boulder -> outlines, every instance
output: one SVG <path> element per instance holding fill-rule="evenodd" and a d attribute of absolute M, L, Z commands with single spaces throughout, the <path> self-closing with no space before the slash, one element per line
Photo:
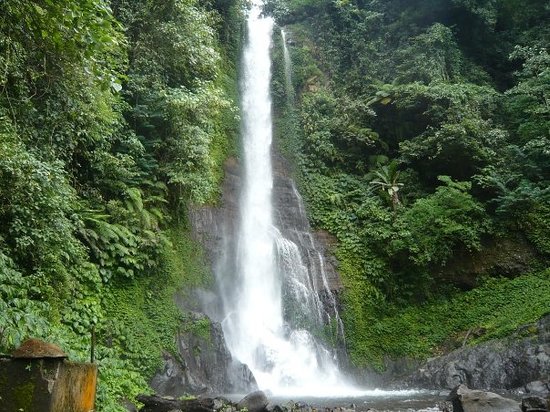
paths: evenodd
<path fill-rule="evenodd" d="M 138 412 L 138 410 L 136 406 L 131 402 L 128 400 L 126 399 L 121 402 L 122 403 L 122 407 L 128 412 Z"/>
<path fill-rule="evenodd" d="M 469 389 L 466 385 L 459 385 L 451 391 L 448 399 L 452 402 L 454 412 L 520 412 L 520 406 L 517 401 L 503 397 L 495 393 Z"/>
<path fill-rule="evenodd" d="M 548 383 L 549 382 L 539 381 L 534 381 L 529 383 L 525 385 L 525 390 L 527 393 L 534 394 L 545 397 L 549 397 L 550 395 L 550 389 Z"/>
<path fill-rule="evenodd" d="M 277 404 L 274 404 L 270 402 L 266 407 L 265 410 L 268 412 L 286 412 L 286 409 L 281 406 Z"/>
<path fill-rule="evenodd" d="M 212 406 L 214 410 L 219 410 L 227 406 L 231 406 L 232 404 L 228 399 L 221 397 L 217 397 L 212 399 L 213 403 Z"/>
<path fill-rule="evenodd" d="M 237 405 L 237 409 L 241 410 L 246 408 L 250 412 L 260 412 L 265 411 L 269 403 L 268 399 L 263 391 L 256 391 L 249 394 L 239 401 Z"/>
<path fill-rule="evenodd" d="M 174 410 L 178 410 L 181 403 L 178 399 L 163 397 L 156 395 L 139 395 L 135 398 L 140 402 L 145 405 L 140 409 L 140 412 L 169 412 Z"/>
<path fill-rule="evenodd" d="M 182 329 L 177 337 L 178 353 L 177 357 L 169 353 L 164 353 L 164 366 L 152 379 L 151 386 L 159 395 L 166 396 L 178 397 L 188 393 L 199 395 L 217 393 L 240 393 L 257 389 L 255 378 L 247 366 L 233 359 L 226 344 L 222 329 L 219 323 L 211 321 L 206 315 L 196 312 L 188 313 L 188 318 L 182 325 Z"/>
<path fill-rule="evenodd" d="M 522 412 L 548 412 L 548 401 L 542 397 L 534 396 L 529 396 L 522 399 L 521 408 Z"/>
<path fill-rule="evenodd" d="M 140 410 L 140 412 L 214 412 L 217 404 L 216 399 L 208 398 L 187 399 L 183 400 L 170 397 L 164 397 L 157 395 L 138 395 L 137 400 L 145 405 Z"/>
<path fill-rule="evenodd" d="M 310 405 L 300 401 L 296 402 L 291 400 L 282 405 L 269 403 L 264 410 L 267 412 L 316 412 L 322 409 L 318 409 Z M 355 410 L 352 409 L 341 407 L 325 407 L 323 412 L 339 412 L 346 411 L 350 412 Z"/>
<path fill-rule="evenodd" d="M 450 389 L 462 384 L 474 388 L 505 389 L 510 390 L 523 387 L 533 382 L 532 389 L 524 388 L 530 393 L 536 389 L 545 391 L 544 384 L 534 383 L 543 380 L 547 380 L 550 369 L 550 315 L 546 315 L 536 324 L 529 326 L 536 333 L 524 338 L 520 333 L 504 339 L 491 341 L 472 347 L 467 346 L 440 357 L 429 360 L 407 379 L 409 385 L 416 387 L 446 388 Z"/>

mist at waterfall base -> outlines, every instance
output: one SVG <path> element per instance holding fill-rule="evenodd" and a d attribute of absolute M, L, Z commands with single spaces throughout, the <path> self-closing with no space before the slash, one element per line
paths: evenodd
<path fill-rule="evenodd" d="M 276 397 L 318 397 L 329 398 L 383 395 L 383 391 L 368 391 L 355 387 L 339 371 L 336 351 L 328 349 L 313 331 L 322 331 L 326 324 L 336 325 L 336 332 L 343 340 L 343 326 L 337 310 L 336 301 L 327 284 L 322 256 L 316 250 L 313 238 L 306 227 L 299 235 L 311 245 L 307 257 L 316 264 L 310 268 L 304 262 L 304 253 L 274 220 L 273 200 L 273 174 L 271 149 L 272 133 L 272 112 L 270 91 L 271 69 L 270 49 L 272 40 L 273 22 L 271 18 L 261 16 L 261 1 L 253 1 L 248 20 L 248 37 L 243 57 L 242 92 L 242 129 L 244 174 L 242 180 L 239 227 L 234 239 L 225 241 L 234 261 L 217 273 L 224 312 L 222 326 L 228 347 L 233 357 L 248 366 L 256 378 L 259 388 Z M 392 395 L 410 396 L 413 391 L 403 391 Z M 300 203 L 300 213 L 305 214 L 301 199 L 293 186 Z M 320 291 L 325 298 L 323 303 L 320 298 Z M 228 266 L 234 273 L 227 274 Z"/>

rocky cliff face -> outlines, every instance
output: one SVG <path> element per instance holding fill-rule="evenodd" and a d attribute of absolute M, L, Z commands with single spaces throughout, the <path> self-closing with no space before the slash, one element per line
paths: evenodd
<path fill-rule="evenodd" d="M 449 282 L 462 288 L 468 290 L 477 286 L 479 279 L 483 276 L 503 276 L 512 278 L 533 270 L 533 264 L 540 260 L 531 244 L 520 236 L 516 235 L 509 238 L 501 238 L 497 240 L 486 240 L 481 251 L 458 250 L 455 254 L 435 275 L 444 282 Z"/>
<path fill-rule="evenodd" d="M 239 196 L 242 184 L 239 164 L 235 158 L 229 158 L 225 164 L 225 174 L 221 197 L 219 205 L 211 206 L 191 207 L 189 211 L 189 218 L 193 235 L 198 242 L 202 245 L 213 268 L 217 265 L 222 264 L 227 264 L 228 260 L 223 256 L 228 250 L 225 243 L 234 238 L 237 230 L 239 219 Z"/>
<path fill-rule="evenodd" d="M 177 337 L 177 354 L 164 353 L 164 368 L 156 374 L 151 383 L 152 388 L 160 395 L 178 397 L 186 393 L 196 394 L 207 393 L 243 393 L 257 389 L 255 379 L 247 366 L 233 359 L 227 347 L 219 321 L 222 311 L 220 299 L 205 291 L 195 291 L 197 299 L 188 299 L 189 295 L 187 290 L 185 299 L 181 296 L 176 296 L 177 303 L 190 318 L 183 322 L 181 330 Z M 215 265 L 228 265 L 234 264 L 224 256 L 225 251 L 230 251 L 233 244 L 224 244 L 234 235 L 238 221 L 238 197 L 241 182 L 239 168 L 235 159 L 228 159 L 225 168 L 225 178 L 220 206 L 205 206 L 188 210 L 194 238 L 203 246 L 207 258 L 215 271 Z"/>
<path fill-rule="evenodd" d="M 273 205 L 275 230 L 280 232 L 278 239 L 285 238 L 285 245 L 277 245 L 281 268 L 285 268 L 285 253 L 283 249 L 291 243 L 295 245 L 288 253 L 299 254 L 300 267 L 283 269 L 284 274 L 296 269 L 305 277 L 303 284 L 310 284 L 318 297 L 315 304 L 321 320 L 326 325 L 330 325 L 334 329 L 335 341 L 339 343 L 337 349 L 340 360 L 345 359 L 345 354 L 342 323 L 338 315 L 339 306 L 338 294 L 343 288 L 336 269 L 337 262 L 329 254 L 330 236 L 324 232 L 314 233 L 309 223 L 303 202 L 289 173 L 289 167 L 285 159 L 275 153 L 272 157 L 273 169 Z M 235 261 L 240 214 L 239 205 L 242 182 L 240 166 L 235 159 L 228 159 L 225 168 L 225 176 L 220 204 L 215 206 L 193 207 L 189 212 L 193 236 L 203 247 L 215 273 L 218 273 L 216 285 L 219 291 L 233 289 L 231 274 L 236 273 Z M 221 322 L 223 317 L 222 298 L 225 294 L 214 291 L 214 295 L 202 294 L 203 311 L 214 320 Z M 283 280 L 283 295 L 285 302 L 285 320 L 292 325 L 296 310 L 299 305 L 292 291 L 293 286 L 291 277 Z M 295 265 L 296 259 L 289 259 Z"/>
<path fill-rule="evenodd" d="M 548 392 L 548 383 L 550 375 L 550 314 L 534 325 L 528 325 L 518 331 L 516 335 L 506 339 L 488 342 L 474 347 L 464 347 L 449 354 L 429 361 L 416 371 L 408 380 L 411 385 L 419 387 L 452 388 L 460 384 L 465 384 L 472 388 L 481 389 L 518 389 L 533 392 L 535 387 L 540 389 L 535 392 Z M 532 335 L 521 339 L 521 335 L 528 333 Z"/>
<path fill-rule="evenodd" d="M 289 173 L 290 167 L 287 161 L 280 155 L 274 153 L 273 158 L 274 179 L 273 198 L 275 215 L 274 220 L 276 225 L 285 237 L 297 244 L 300 248 L 304 262 L 314 273 L 323 270 L 329 289 L 333 293 L 341 292 L 342 284 L 336 269 L 337 263 L 335 259 L 329 252 L 331 241 L 330 235 L 323 231 L 315 232 L 311 228 L 303 202 L 293 179 Z M 321 275 L 314 277 L 317 290 L 322 290 L 324 287 Z"/>
<path fill-rule="evenodd" d="M 274 222 L 284 237 L 298 245 L 303 263 L 312 275 L 315 286 L 329 314 L 334 312 L 335 298 L 342 289 L 342 284 L 336 270 L 337 262 L 329 253 L 330 236 L 324 232 L 312 232 L 302 200 L 288 171 L 289 167 L 285 159 L 275 153 L 272 157 L 274 181 L 273 192 L 274 214 Z M 222 189 L 221 203 L 217 206 L 193 207 L 189 212 L 193 235 L 203 246 L 215 271 L 217 266 L 223 266 L 225 272 L 231 272 L 235 264 L 229 256 L 234 256 L 235 241 L 239 222 L 239 195 L 242 184 L 240 167 L 236 159 L 230 159 L 226 162 L 224 183 Z M 218 279 L 220 289 L 224 287 L 223 279 Z M 207 313 L 215 318 L 216 313 Z M 324 273 L 324 282 L 320 272 Z"/>
<path fill-rule="evenodd" d="M 225 342 L 220 324 L 212 321 L 202 313 L 191 313 L 191 318 L 185 321 L 180 332 L 177 337 L 178 352 L 176 356 L 168 353 L 163 354 L 165 362 L 163 370 L 156 374 L 151 383 L 151 387 L 160 395 L 177 397 L 187 394 L 197 394 L 212 393 L 216 394 L 231 393 L 244 393 L 257 389 L 255 379 L 246 365 L 232 359 Z"/>

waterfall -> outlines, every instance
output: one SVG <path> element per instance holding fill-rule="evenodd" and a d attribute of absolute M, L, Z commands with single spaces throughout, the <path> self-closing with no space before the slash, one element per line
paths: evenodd
<path fill-rule="evenodd" d="M 281 34 L 283 49 L 284 68 L 285 80 L 285 84 L 287 99 L 287 104 L 293 105 L 294 101 L 294 88 L 292 82 L 292 64 L 288 47 L 287 42 L 286 32 L 281 28 Z"/>
<path fill-rule="evenodd" d="M 242 128 L 244 175 L 240 204 L 240 221 L 235 245 L 231 245 L 235 261 L 233 274 L 224 274 L 220 281 L 224 286 L 221 291 L 224 308 L 223 330 L 231 355 L 248 366 L 253 373 L 260 388 L 281 396 L 334 396 L 350 393 L 337 367 L 335 352 L 327 349 L 319 338 L 327 324 L 336 323 L 338 331 L 343 332 L 334 297 L 328 288 L 323 259 L 310 232 L 302 201 L 294 185 L 290 189 L 296 198 L 298 213 L 302 222 L 301 227 L 282 227 L 281 218 L 275 219 L 273 201 L 274 176 L 271 150 L 272 128 L 271 98 L 270 93 L 271 65 L 270 52 L 272 40 L 273 22 L 271 18 L 261 16 L 261 0 L 254 0 L 248 19 L 248 36 L 243 58 L 242 93 Z"/>
<path fill-rule="evenodd" d="M 319 287 L 314 280 L 311 287 L 318 315 L 317 323 L 328 325 L 334 324 L 336 337 L 345 348 L 345 338 L 343 324 L 338 312 L 337 301 L 330 288 L 327 279 L 324 259 L 317 247 L 311 235 L 311 231 L 305 210 L 302 198 L 293 181 L 291 184 L 293 194 L 298 205 L 298 214 L 301 221 L 305 222 L 305 226 L 299 236 L 306 236 L 307 240 L 298 239 L 298 244 L 303 245 L 308 257 L 308 261 L 312 262 L 309 266 L 311 271 L 310 277 L 318 281 Z M 285 82 L 285 93 L 287 97 L 287 103 L 289 112 L 294 112 L 294 88 L 292 80 L 292 62 L 288 46 L 287 34 L 284 29 L 280 29 L 283 51 Z M 320 301 L 323 294 L 324 302 Z M 292 127 L 299 127 L 295 125 Z"/>

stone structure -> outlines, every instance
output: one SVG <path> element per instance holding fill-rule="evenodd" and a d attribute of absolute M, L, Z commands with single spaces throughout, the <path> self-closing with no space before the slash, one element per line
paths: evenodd
<path fill-rule="evenodd" d="M 0 412 L 89 412 L 94 410 L 97 375 L 97 368 L 95 364 L 69 362 L 61 349 L 54 345 L 34 339 L 29 339 L 22 344 L 20 348 L 15 351 L 12 357 L 0 359 Z"/>

